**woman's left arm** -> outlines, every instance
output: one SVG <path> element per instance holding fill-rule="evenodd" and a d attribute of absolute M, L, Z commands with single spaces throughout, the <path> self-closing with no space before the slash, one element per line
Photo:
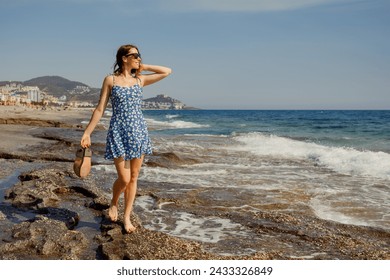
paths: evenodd
<path fill-rule="evenodd" d="M 141 64 L 139 71 L 141 72 L 143 71 L 152 72 L 148 74 L 143 74 L 139 76 L 142 81 L 143 86 L 145 86 L 150 85 L 159 81 L 168 76 L 173 72 L 170 68 L 162 66 L 153 65 Z"/>

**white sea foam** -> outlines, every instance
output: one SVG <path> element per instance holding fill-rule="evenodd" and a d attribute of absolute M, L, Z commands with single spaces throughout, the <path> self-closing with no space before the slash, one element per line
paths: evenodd
<path fill-rule="evenodd" d="M 175 114 L 177 115 L 172 115 L 168 114 L 165 116 L 167 119 L 171 119 L 179 117 L 180 115 Z"/>
<path fill-rule="evenodd" d="M 116 173 L 115 165 L 113 164 L 109 165 L 93 165 L 92 167 L 92 171 L 100 172 L 100 171 L 108 173 Z"/>
<path fill-rule="evenodd" d="M 356 217 L 354 217 L 350 215 L 346 215 L 336 208 L 330 205 L 325 202 L 324 201 L 323 197 L 316 197 L 311 200 L 310 205 L 314 211 L 317 216 L 322 219 L 335 221 L 346 224 L 350 224 L 357 225 L 366 226 L 370 225 L 364 218 L 360 219 Z"/>
<path fill-rule="evenodd" d="M 151 219 L 144 224 L 145 228 L 168 233 L 172 235 L 202 242 L 216 243 L 224 239 L 229 236 L 235 236 L 238 238 L 243 238 L 249 236 L 250 233 L 241 225 L 230 220 L 217 217 L 198 217 L 192 214 L 185 212 L 171 212 L 163 209 L 162 205 L 156 209 L 154 207 L 154 202 L 152 198 L 146 196 L 142 196 L 137 198 L 136 205 L 137 211 L 143 212 L 147 215 L 153 214 L 152 215 Z"/>
<path fill-rule="evenodd" d="M 194 143 L 183 141 L 171 141 L 173 142 L 167 141 L 164 142 L 159 145 L 162 147 L 156 147 L 160 149 L 162 149 L 160 148 L 167 150 L 173 150 L 173 151 L 177 150 L 178 147 L 183 147 L 188 150 L 192 150 L 197 149 L 202 150 L 205 148 L 200 145 L 195 143 Z"/>
<path fill-rule="evenodd" d="M 193 165 L 192 166 L 184 168 L 178 169 L 170 169 L 158 167 L 150 168 L 149 171 L 150 172 L 162 174 L 171 175 L 174 177 L 179 176 L 191 176 L 189 177 L 196 176 L 201 176 L 199 175 L 205 176 L 214 175 L 212 176 L 221 175 L 226 175 L 228 171 L 224 170 L 220 169 L 221 170 L 217 170 L 209 169 L 211 170 L 194 169 L 197 167 Z"/>
<path fill-rule="evenodd" d="M 160 129 L 176 129 L 195 128 L 200 128 L 209 127 L 209 125 L 204 125 L 192 122 L 184 121 L 180 120 L 168 121 L 160 121 L 153 119 L 148 118 L 144 119 L 147 121 L 149 127 L 152 128 L 159 130 Z"/>
<path fill-rule="evenodd" d="M 183 134 L 183 136 L 187 136 L 195 138 L 206 138 L 204 137 L 211 138 L 228 138 L 229 136 L 221 134 L 217 135 L 213 134 L 203 134 L 197 133 L 199 134 L 194 134 L 188 133 L 190 134 Z"/>
<path fill-rule="evenodd" d="M 238 141 L 240 145 L 235 146 L 234 149 L 239 150 L 248 151 L 261 156 L 271 156 L 285 158 L 294 158 L 314 161 L 335 171 L 342 174 L 355 175 L 372 176 L 384 179 L 390 179 L 390 154 L 382 152 L 360 151 L 351 148 L 331 147 L 321 145 L 272 135 L 267 135 L 259 133 L 250 133 L 244 135 L 234 136 L 234 140 Z"/>
<path fill-rule="evenodd" d="M 168 182 L 180 184 L 187 184 L 189 183 L 201 186 L 208 187 L 219 184 L 225 186 L 225 179 L 228 175 L 228 171 L 223 169 L 212 169 L 206 170 L 199 168 L 195 164 L 190 166 L 183 166 L 180 168 L 175 169 L 171 169 L 156 167 L 151 168 L 149 167 L 144 167 L 140 175 L 140 179 L 143 179 L 156 182 Z M 211 181 L 210 178 L 214 178 Z"/>

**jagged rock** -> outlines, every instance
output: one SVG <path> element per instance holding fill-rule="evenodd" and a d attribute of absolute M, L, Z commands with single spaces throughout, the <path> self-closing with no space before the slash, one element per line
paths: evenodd
<path fill-rule="evenodd" d="M 127 259 L 137 260 L 168 259 L 212 259 L 217 258 L 217 256 L 203 251 L 201 246 L 199 243 L 187 241 L 164 234 L 165 233 L 151 231 L 143 228 L 139 228 L 134 232 L 130 234 L 124 234 L 117 228 L 108 231 L 106 235 L 110 235 L 112 240 L 103 243 L 100 248 L 103 256 L 108 259 L 114 260 Z"/>
<path fill-rule="evenodd" d="M 23 174 L 19 177 L 21 181 L 5 192 L 5 198 L 11 200 L 12 205 L 16 207 L 22 208 L 33 209 L 37 210 L 45 207 L 55 205 L 55 203 L 59 201 L 58 197 L 55 193 L 55 189 L 62 186 L 67 185 L 63 178 L 58 171 L 53 171 L 52 176 L 43 175 L 41 171 L 36 171 L 28 174 Z"/>
<path fill-rule="evenodd" d="M 82 258 L 84 251 L 88 244 L 88 240 L 81 232 L 69 230 L 63 222 L 45 218 L 25 222 L 15 225 L 12 230 L 12 238 L 5 243 L 0 244 L 0 258 L 3 259 L 45 259 L 76 260 Z"/>

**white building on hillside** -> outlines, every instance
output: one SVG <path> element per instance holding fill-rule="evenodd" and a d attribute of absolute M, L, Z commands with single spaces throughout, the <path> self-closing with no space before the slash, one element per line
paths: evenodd
<path fill-rule="evenodd" d="M 27 92 L 27 98 L 31 100 L 31 102 L 38 102 L 38 103 L 42 101 L 41 96 L 41 95 L 40 91 L 38 87 L 28 87 Z"/>

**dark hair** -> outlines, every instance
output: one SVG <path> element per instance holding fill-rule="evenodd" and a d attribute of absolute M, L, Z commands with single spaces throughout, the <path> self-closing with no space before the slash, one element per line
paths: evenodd
<path fill-rule="evenodd" d="M 114 65 L 114 73 L 121 73 L 122 71 L 123 62 L 122 58 L 129 53 L 130 49 L 135 48 L 138 52 L 139 54 L 139 50 L 137 46 L 129 44 L 120 46 L 117 52 L 116 57 L 116 61 Z M 136 77 L 139 74 L 138 69 L 132 69 L 131 72 L 133 75 L 134 73 Z"/>

